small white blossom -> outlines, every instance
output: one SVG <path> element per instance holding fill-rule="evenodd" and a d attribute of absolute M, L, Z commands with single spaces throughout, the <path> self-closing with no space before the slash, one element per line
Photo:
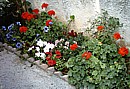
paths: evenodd
<path fill-rule="evenodd" d="M 68 49 L 68 47 L 66 46 L 62 46 L 66 49 Z"/>
<path fill-rule="evenodd" d="M 76 41 L 72 41 L 76 44 L 78 43 Z"/>
<path fill-rule="evenodd" d="M 56 45 L 52 44 L 47 45 L 52 49 L 55 47 L 55 46 Z"/>
<path fill-rule="evenodd" d="M 27 50 L 30 51 L 35 47 L 33 45 L 32 47 Z"/>
<path fill-rule="evenodd" d="M 46 47 L 43 49 L 45 53 L 48 52 L 49 52 L 49 48 L 47 47 Z"/>
<path fill-rule="evenodd" d="M 45 60 L 46 56 L 45 53 L 40 53 L 40 57 Z"/>
<path fill-rule="evenodd" d="M 44 40 L 43 45 L 46 46 L 47 44 L 46 40 L 45 42 Z"/>
<path fill-rule="evenodd" d="M 41 39 L 38 41 L 37 40 L 37 45 L 41 47 L 43 47 L 44 43 Z"/>
<path fill-rule="evenodd" d="M 39 47 L 38 47 L 36 47 L 36 51 L 38 51 L 39 53 L 40 49 Z"/>
<path fill-rule="evenodd" d="M 62 41 L 64 41 L 64 39 L 60 39 L 60 43 Z"/>
<path fill-rule="evenodd" d="M 35 57 L 40 57 L 40 52 L 36 52 L 38 53 L 35 53 Z"/>
<path fill-rule="evenodd" d="M 69 42 L 67 40 L 65 43 L 66 46 L 69 46 Z"/>

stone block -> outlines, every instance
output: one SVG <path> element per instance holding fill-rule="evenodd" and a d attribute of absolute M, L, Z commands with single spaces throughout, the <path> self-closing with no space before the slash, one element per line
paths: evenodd
<path fill-rule="evenodd" d="M 60 77 L 63 75 L 60 71 L 56 71 L 55 73 L 54 71 L 54 74 Z"/>
<path fill-rule="evenodd" d="M 7 44 L 7 43 L 4 43 L 3 45 L 6 49 L 8 45 Z"/>
<path fill-rule="evenodd" d="M 38 66 L 40 66 L 40 62 L 41 64 L 40 60 L 35 61 L 33 62 Z"/>
<path fill-rule="evenodd" d="M 66 81 L 68 81 L 68 75 L 65 75 L 61 76 L 62 79 Z"/>
<path fill-rule="evenodd" d="M 19 56 L 21 56 L 21 51 L 16 51 L 15 54 Z"/>
<path fill-rule="evenodd" d="M 41 68 L 45 70 L 49 67 L 48 66 L 47 64 L 41 64 L 40 67 Z"/>
<path fill-rule="evenodd" d="M 26 54 L 21 55 L 26 59 L 29 57 L 29 56 L 30 55 Z"/>
<path fill-rule="evenodd" d="M 12 46 L 8 46 L 7 49 L 8 50 L 12 52 L 13 50 L 12 51 L 13 47 Z"/>
<path fill-rule="evenodd" d="M 47 70 L 48 73 L 51 77 L 55 71 L 54 67 L 49 67 Z"/>
<path fill-rule="evenodd" d="M 35 59 L 32 57 L 31 57 L 27 59 L 29 62 L 34 62 Z"/>

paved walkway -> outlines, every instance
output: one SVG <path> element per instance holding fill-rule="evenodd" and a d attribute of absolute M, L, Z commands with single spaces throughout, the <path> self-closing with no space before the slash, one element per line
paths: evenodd
<path fill-rule="evenodd" d="M 66 82 L 54 75 L 51 76 L 46 72 L 42 70 L 36 66 L 35 65 L 31 67 L 28 66 L 24 64 L 24 61 L 20 61 L 18 56 L 17 56 L 12 53 L 8 52 L 5 50 L 1 52 L 0 53 L 0 89 L 74 89 L 74 87 L 73 87 Z"/>

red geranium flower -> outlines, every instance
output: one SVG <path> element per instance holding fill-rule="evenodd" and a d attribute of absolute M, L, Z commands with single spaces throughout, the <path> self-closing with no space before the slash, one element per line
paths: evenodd
<path fill-rule="evenodd" d="M 48 60 L 48 64 L 49 66 L 53 66 L 56 65 L 56 61 L 54 60 Z"/>
<path fill-rule="evenodd" d="M 46 26 L 50 26 L 50 22 L 52 22 L 52 20 L 47 20 L 46 22 Z"/>
<path fill-rule="evenodd" d="M 39 10 L 37 9 L 33 9 L 32 12 L 35 12 L 33 13 L 38 14 L 39 12 Z"/>
<path fill-rule="evenodd" d="M 28 14 L 27 19 L 29 22 L 33 17 L 34 19 L 34 15 L 32 14 Z"/>
<path fill-rule="evenodd" d="M 129 50 L 125 47 L 121 47 L 118 51 L 118 53 L 122 56 L 124 56 L 128 54 L 129 52 Z"/>
<path fill-rule="evenodd" d="M 48 56 L 52 57 L 52 52 L 46 52 L 45 54 L 50 55 Z"/>
<path fill-rule="evenodd" d="M 22 33 L 27 31 L 29 29 L 27 27 L 23 26 L 19 28 L 19 31 Z"/>
<path fill-rule="evenodd" d="M 62 57 L 60 51 L 58 50 L 55 51 L 56 57 L 57 59 L 58 57 L 58 59 Z"/>
<path fill-rule="evenodd" d="M 27 12 L 23 12 L 21 16 L 23 19 L 27 19 L 27 17 L 29 13 Z"/>
<path fill-rule="evenodd" d="M 103 30 L 104 28 L 104 26 L 98 26 L 97 29 L 99 31 Z"/>
<path fill-rule="evenodd" d="M 43 3 L 41 7 L 43 8 L 41 9 L 46 8 L 48 7 L 48 4 L 47 3 Z"/>
<path fill-rule="evenodd" d="M 55 15 L 55 11 L 53 10 L 49 10 L 48 13 L 48 15 L 53 16 L 51 15 Z"/>
<path fill-rule="evenodd" d="M 69 36 L 76 37 L 77 35 L 76 31 L 75 33 L 74 30 L 70 30 L 72 31 L 68 32 Z"/>
<path fill-rule="evenodd" d="M 47 61 L 51 60 L 51 56 L 47 56 L 46 59 Z"/>
<path fill-rule="evenodd" d="M 79 47 L 78 46 L 77 44 L 72 44 L 74 45 L 70 45 L 70 49 L 73 50 L 74 50 Z"/>
<path fill-rule="evenodd" d="M 85 52 L 82 54 L 82 58 L 84 58 L 85 57 L 87 61 L 91 56 L 93 54 L 90 52 Z"/>
<path fill-rule="evenodd" d="M 117 32 L 115 33 L 114 33 L 113 37 L 115 37 L 113 38 L 117 40 L 121 38 L 120 34 Z"/>

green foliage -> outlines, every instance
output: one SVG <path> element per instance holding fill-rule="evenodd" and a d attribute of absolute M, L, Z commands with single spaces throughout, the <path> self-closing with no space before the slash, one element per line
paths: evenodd
<path fill-rule="evenodd" d="M 89 29 L 90 30 L 97 28 L 97 26 L 104 26 L 103 30 L 99 31 L 95 32 L 97 33 L 92 34 L 93 38 L 91 36 L 90 40 L 82 42 L 82 48 L 84 48 L 79 54 L 74 57 L 69 58 L 69 59 L 66 65 L 69 69 L 68 73 L 69 77 L 69 83 L 76 86 L 76 88 L 80 89 L 82 87 L 86 87 L 89 89 L 125 89 L 129 88 L 129 84 L 130 80 L 129 76 L 130 76 L 127 72 L 128 69 L 125 62 L 125 56 L 124 58 L 120 55 L 118 54 L 118 50 L 119 46 L 118 46 L 113 38 L 113 33 L 118 30 L 121 26 L 121 25 L 118 18 L 116 18 L 109 16 L 107 12 L 104 12 L 103 15 L 95 20 L 94 21 Z M 90 51 L 92 54 L 91 58 L 87 60 L 86 60 L 80 56 L 87 50 Z"/>

